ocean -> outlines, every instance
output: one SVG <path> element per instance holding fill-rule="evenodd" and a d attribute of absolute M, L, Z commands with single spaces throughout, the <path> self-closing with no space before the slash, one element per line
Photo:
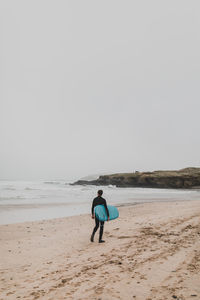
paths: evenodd
<path fill-rule="evenodd" d="M 92 201 L 96 194 L 98 189 L 102 188 L 104 192 L 103 196 L 107 201 L 108 204 L 117 206 L 132 205 L 139 203 L 160 201 L 200 200 L 200 191 L 196 190 L 155 189 L 145 188 L 118 188 L 114 186 L 107 186 L 103 187 L 95 186 L 76 186 L 70 185 L 70 182 L 60 181 L 48 181 L 44 182 L 40 181 L 0 181 L 0 224 L 7 224 L 56 218 L 90 213 Z"/>

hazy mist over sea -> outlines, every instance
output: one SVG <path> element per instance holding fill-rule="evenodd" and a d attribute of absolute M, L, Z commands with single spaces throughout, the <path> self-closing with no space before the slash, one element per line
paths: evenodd
<path fill-rule="evenodd" d="M 200 109 L 200 92 L 199 85 L 200 63 L 200 20 L 199 16 L 200 2 L 180 0 L 174 1 L 133 1 L 103 0 L 99 2 L 89 0 L 83 1 L 49 1 L 1 0 L 0 5 L 1 26 L 0 31 L 0 143 L 0 179 L 15 180 L 66 180 L 75 179 L 92 174 L 140 171 L 147 171 L 159 169 L 178 169 L 191 166 L 199 166 L 200 141 L 199 137 L 200 123 L 199 113 Z"/>
<path fill-rule="evenodd" d="M 199 1 L 120 1 L 116 0 L 102 1 L 49 1 L 2 0 L 0 4 L 1 25 L 0 30 L 0 143 L 0 222 L 2 223 L 64 216 L 90 212 L 91 201 L 96 194 L 97 187 L 70 186 L 69 182 L 85 177 L 91 179 L 91 174 L 107 174 L 121 172 L 148 171 L 159 169 L 179 169 L 190 166 L 199 167 L 200 141 L 199 137 L 200 123 L 200 92 L 199 85 L 200 63 L 200 34 Z M 143 189 L 120 189 L 112 186 L 104 187 L 106 200 L 115 205 L 147 201 L 193 199 L 198 195 L 198 191 L 186 191 Z"/>

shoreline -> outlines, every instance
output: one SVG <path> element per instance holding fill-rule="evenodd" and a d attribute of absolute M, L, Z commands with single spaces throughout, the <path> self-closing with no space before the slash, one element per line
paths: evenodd
<path fill-rule="evenodd" d="M 0 262 L 0 300 L 7 299 L 11 300 L 18 299 L 43 299 L 47 300 L 60 299 L 100 299 L 104 300 L 117 299 L 134 299 L 139 300 L 170 299 L 174 296 L 183 300 L 200 298 L 200 289 L 199 285 L 200 275 L 200 219 L 200 200 L 185 201 L 144 203 L 119 208 L 120 217 L 114 221 L 106 222 L 104 234 L 105 244 L 97 244 L 98 235 L 95 240 L 93 244 L 89 240 L 94 223 L 89 214 L 39 221 L 0 225 L 0 254 L 3 258 Z"/>
<path fill-rule="evenodd" d="M 119 208 L 124 207 L 130 207 L 132 206 L 145 204 L 152 203 L 168 203 L 179 202 L 196 201 L 200 201 L 200 200 L 194 199 L 184 199 L 168 198 L 160 200 L 158 200 L 154 198 L 150 199 L 140 198 L 139 201 L 135 202 L 131 202 L 112 204 L 114 203 L 110 204 L 113 205 Z M 55 207 L 66 207 L 70 205 L 67 203 L 60 203 L 54 204 L 50 203 L 48 204 L 33 204 L 27 205 L 23 204 L 19 204 L 1 205 L 0 207 L 1 209 L 4 205 L 5 206 L 7 207 L 3 210 L 8 212 L 8 211 L 12 212 L 13 208 L 15 208 L 15 210 L 21 209 L 31 211 L 31 209 L 36 209 L 48 207 L 48 208 Z M 43 218 L 34 220 L 18 222 L 4 223 L 0 223 L 0 226 L 5 225 L 18 224 L 29 223 L 44 221 L 60 219 L 71 217 L 76 217 L 84 215 L 88 215 L 91 213 L 87 212 L 82 212 L 84 213 L 77 213 L 69 215 L 58 217 Z M 136 199 L 132 199 L 133 201 Z"/>

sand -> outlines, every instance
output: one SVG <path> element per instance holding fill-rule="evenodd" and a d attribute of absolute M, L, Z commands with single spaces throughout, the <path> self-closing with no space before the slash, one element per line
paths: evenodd
<path fill-rule="evenodd" d="M 120 208 L 120 218 L 114 221 L 106 222 L 104 236 L 106 243 L 102 244 L 97 243 L 98 235 L 96 235 L 94 244 L 90 242 L 89 238 L 93 228 L 94 222 L 89 215 L 85 215 L 42 221 L 5 225 L 0 226 L 0 300 L 19 299 L 97 299 L 101 300 L 122 299 L 152 300 L 157 299 L 200 299 L 200 201 L 185 201 L 183 202 L 149 203 Z"/>

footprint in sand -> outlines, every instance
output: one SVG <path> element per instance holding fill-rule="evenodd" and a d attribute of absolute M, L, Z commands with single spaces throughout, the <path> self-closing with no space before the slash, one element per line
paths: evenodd
<path fill-rule="evenodd" d="M 8 292 L 6 295 L 8 296 L 14 294 L 14 292 Z"/>
<path fill-rule="evenodd" d="M 119 236 L 118 239 L 122 239 L 131 238 L 131 236 Z"/>

